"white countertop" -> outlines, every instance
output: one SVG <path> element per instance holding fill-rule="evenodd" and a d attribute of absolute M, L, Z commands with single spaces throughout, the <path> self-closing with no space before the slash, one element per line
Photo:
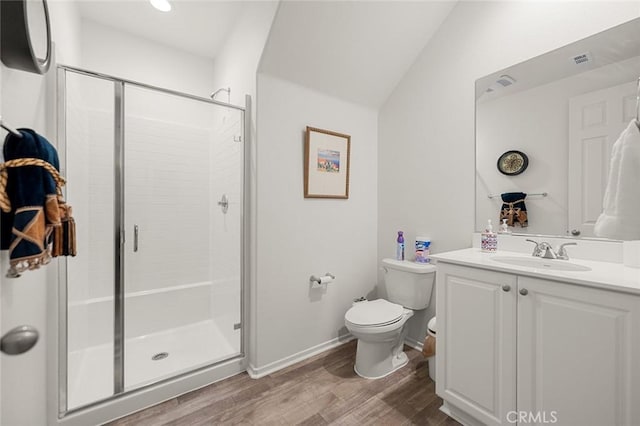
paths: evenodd
<path fill-rule="evenodd" d="M 449 263 L 509 273 L 513 274 L 547 279 L 575 284 L 608 289 L 640 295 L 640 269 L 627 267 L 622 264 L 579 259 L 570 259 L 569 262 L 589 267 L 591 271 L 562 271 L 520 266 L 500 263 L 491 259 L 496 256 L 504 256 L 530 258 L 530 254 L 500 250 L 494 253 L 483 252 L 478 248 L 469 248 L 444 253 L 432 254 L 431 258 L 443 263 Z M 563 260 L 550 260 L 550 262 L 566 262 Z"/>

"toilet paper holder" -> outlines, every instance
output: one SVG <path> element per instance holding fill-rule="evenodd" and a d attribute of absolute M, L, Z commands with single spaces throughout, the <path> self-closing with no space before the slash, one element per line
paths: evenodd
<path fill-rule="evenodd" d="M 315 275 L 311 275 L 310 278 L 310 282 L 313 284 L 318 284 L 318 285 L 327 283 L 332 282 L 335 278 L 334 274 L 328 273 L 324 273 L 326 274 L 320 277 L 316 277 Z"/>

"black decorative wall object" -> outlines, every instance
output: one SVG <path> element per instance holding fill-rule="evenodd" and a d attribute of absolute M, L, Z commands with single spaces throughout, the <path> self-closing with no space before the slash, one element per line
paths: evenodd
<path fill-rule="evenodd" d="M 33 19 L 29 19 L 27 8 L 28 0 L 0 0 L 0 57 L 3 63 L 8 67 L 38 74 L 45 74 L 49 68 L 51 59 L 51 37 L 49 16 L 46 0 L 42 0 L 45 28 L 32 28 L 36 23 Z M 38 58 L 35 53 L 32 37 L 40 32 L 46 32 L 46 54 L 44 58 Z"/>
<path fill-rule="evenodd" d="M 497 161 L 497 167 L 500 172 L 505 175 L 512 176 L 518 175 L 524 172 L 528 166 L 529 162 L 528 158 L 526 154 L 520 151 L 515 150 L 511 150 L 502 154 Z"/>

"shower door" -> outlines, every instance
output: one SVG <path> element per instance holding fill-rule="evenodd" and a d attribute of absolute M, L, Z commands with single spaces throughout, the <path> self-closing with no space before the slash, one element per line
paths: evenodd
<path fill-rule="evenodd" d="M 78 255 L 61 263 L 60 310 L 60 415 L 99 402 L 109 401 L 118 395 L 242 356 L 243 197 L 244 149 L 244 110 L 239 107 L 62 66 L 59 70 L 59 89 L 63 96 L 60 121 L 64 171 L 68 179 L 66 196 L 77 221 Z"/>
<path fill-rule="evenodd" d="M 240 353 L 240 311 L 241 223 L 242 121 L 242 112 L 142 87 L 124 85 L 124 231 L 126 236 L 124 246 L 125 319 L 124 382 L 126 390 L 236 355 Z M 217 205 L 224 198 L 227 204 Z"/>

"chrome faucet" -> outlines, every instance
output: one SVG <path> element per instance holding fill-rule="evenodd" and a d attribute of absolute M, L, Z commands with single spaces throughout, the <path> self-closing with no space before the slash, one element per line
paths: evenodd
<path fill-rule="evenodd" d="M 565 246 L 572 245 L 577 245 L 577 243 L 575 242 L 572 242 L 568 243 L 564 243 L 560 245 L 557 251 L 557 259 L 566 260 L 570 259 L 566 251 Z"/>
<path fill-rule="evenodd" d="M 535 243 L 535 247 L 532 253 L 532 256 L 539 257 L 547 259 L 553 259 L 568 260 L 569 258 L 565 246 L 572 245 L 578 245 L 574 242 L 564 243 L 560 245 L 557 251 L 554 251 L 551 245 L 547 242 L 543 242 L 539 243 L 535 241 L 530 239 L 526 239 L 527 242 Z"/>
<path fill-rule="evenodd" d="M 526 239 L 525 241 L 535 244 L 535 246 L 532 253 L 532 256 L 537 257 L 542 257 L 543 253 L 539 243 L 535 241 L 530 239 Z"/>

